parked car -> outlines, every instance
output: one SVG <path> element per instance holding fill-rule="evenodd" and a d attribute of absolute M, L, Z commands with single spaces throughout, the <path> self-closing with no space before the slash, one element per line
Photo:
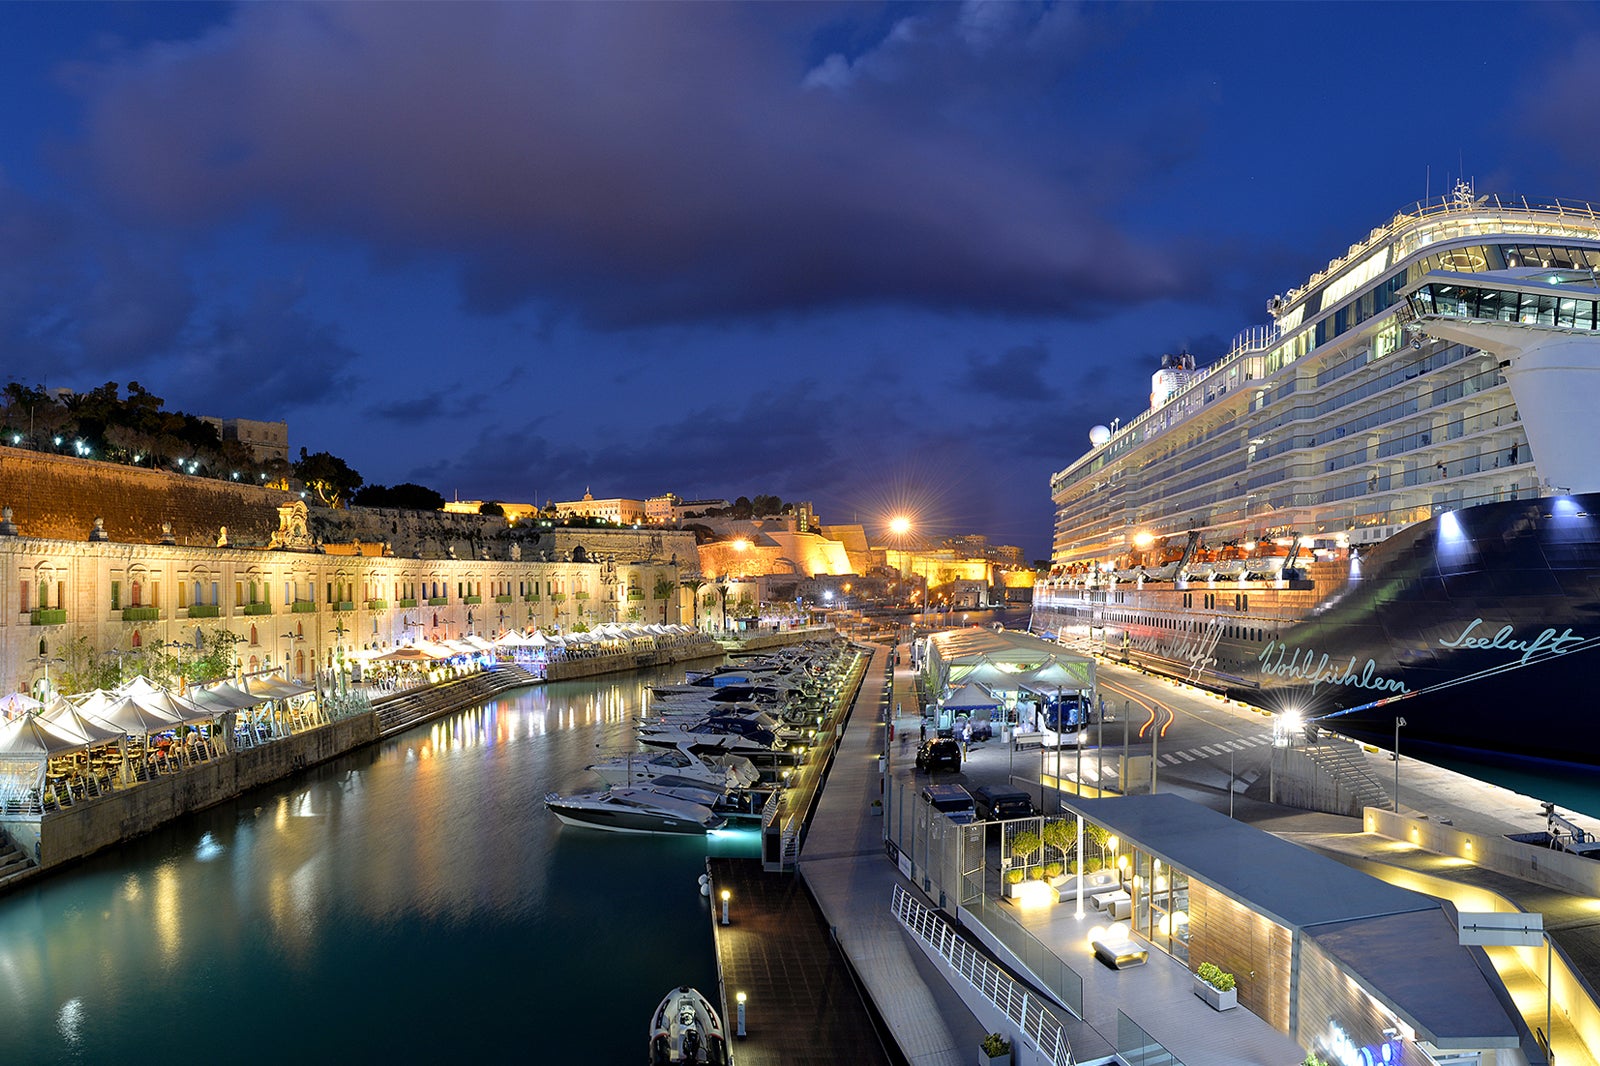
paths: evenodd
<path fill-rule="evenodd" d="M 957 824 L 969 824 L 977 820 L 973 798 L 961 785 L 949 784 L 930 784 L 922 789 L 922 798 L 936 810 L 944 814 Z"/>
<path fill-rule="evenodd" d="M 960 771 L 962 757 L 959 743 L 953 739 L 937 737 L 924 741 L 919 747 L 915 761 L 916 769 L 924 771 L 930 771 L 936 768 L 944 768 L 953 771 Z"/>
<path fill-rule="evenodd" d="M 973 790 L 972 794 L 979 819 L 987 821 L 1032 817 L 1035 813 L 1031 798 L 1025 791 L 1006 785 L 985 785 Z"/>

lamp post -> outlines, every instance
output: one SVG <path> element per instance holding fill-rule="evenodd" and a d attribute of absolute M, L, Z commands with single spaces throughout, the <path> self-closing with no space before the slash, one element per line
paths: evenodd
<path fill-rule="evenodd" d="M 52 689 L 49 672 L 51 663 L 65 665 L 65 660 L 60 657 L 49 656 L 46 639 L 41 638 L 39 644 L 39 655 L 29 660 L 43 668 L 43 689 L 40 695 L 44 697 L 44 702 L 48 702 Z"/>
<path fill-rule="evenodd" d="M 1400 807 L 1400 771 L 1399 732 L 1401 727 L 1407 724 L 1405 717 L 1397 716 L 1394 724 L 1395 736 L 1393 755 L 1395 766 L 1395 778 L 1393 804 L 1393 811 L 1398 814 Z"/>
<path fill-rule="evenodd" d="M 344 639 L 349 631 L 343 624 L 342 619 L 328 632 L 336 638 L 335 658 L 336 662 L 338 691 L 342 694 L 348 690 L 345 667 L 346 659 L 344 644 Z"/>

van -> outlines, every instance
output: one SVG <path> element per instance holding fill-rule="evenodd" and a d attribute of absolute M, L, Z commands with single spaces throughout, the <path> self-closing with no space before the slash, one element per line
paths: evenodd
<path fill-rule="evenodd" d="M 1007 785 L 983 785 L 972 792 L 978 816 L 985 820 L 1002 820 L 1029 817 L 1035 813 L 1029 793 Z"/>
<path fill-rule="evenodd" d="M 927 802 L 936 810 L 944 814 L 957 824 L 967 824 L 976 821 L 976 811 L 973 798 L 962 786 L 951 784 L 926 785 L 921 792 L 923 800 Z"/>

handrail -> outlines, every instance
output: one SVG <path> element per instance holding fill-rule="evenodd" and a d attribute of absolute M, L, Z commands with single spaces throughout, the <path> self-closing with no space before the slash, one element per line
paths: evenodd
<path fill-rule="evenodd" d="M 956 934 L 950 925 L 916 900 L 901 885 L 895 884 L 890 908 L 897 920 L 911 933 L 937 952 L 947 965 L 1019 1027 L 1022 1036 L 1038 1050 L 1042 1061 L 1055 1066 L 1071 1066 L 1074 1062 L 1068 1037 L 1060 1022 L 1029 989 L 1017 983 L 1010 975 Z"/>

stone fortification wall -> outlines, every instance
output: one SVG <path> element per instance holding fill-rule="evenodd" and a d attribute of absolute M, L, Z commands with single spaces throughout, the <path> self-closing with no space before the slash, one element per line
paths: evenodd
<path fill-rule="evenodd" d="M 675 556 L 681 568 L 692 569 L 698 565 L 694 534 L 686 531 L 652 529 L 542 528 L 527 524 L 509 525 L 503 517 L 359 507 L 336 511 L 313 507 L 307 520 L 312 534 L 328 544 L 383 541 L 391 543 L 395 556 L 437 558 L 454 553 L 456 558 L 508 558 L 512 543 L 519 545 L 523 561 L 564 560 L 580 548 L 588 560 L 612 555 L 620 562 L 668 561 Z"/>
<path fill-rule="evenodd" d="M 215 545 L 219 530 L 226 525 L 230 542 L 237 547 L 265 547 L 278 525 L 278 505 L 300 498 L 296 493 L 123 465 L 0 447 L 0 506 L 10 506 L 23 536 L 70 541 L 86 540 L 96 517 L 102 517 L 110 541 L 130 543 L 159 543 L 164 522 L 169 522 L 178 545 Z M 613 555 L 621 562 L 677 559 L 686 571 L 698 566 L 694 533 L 674 530 L 510 527 L 503 517 L 377 508 L 330 510 L 309 499 L 308 527 L 312 535 L 330 544 L 389 542 L 396 556 L 435 558 L 507 558 L 512 544 L 519 544 L 523 560 L 563 559 L 580 546 L 588 557 Z"/>
<path fill-rule="evenodd" d="M 170 521 L 176 544 L 214 545 L 220 528 L 227 525 L 230 541 L 241 546 L 265 545 L 278 524 L 277 506 L 297 496 L 283 491 L 123 465 L 0 447 L 0 506 L 10 506 L 19 529 L 24 536 L 71 541 L 86 540 L 96 517 L 102 517 L 110 540 L 135 543 L 159 543 L 162 523 Z"/>

